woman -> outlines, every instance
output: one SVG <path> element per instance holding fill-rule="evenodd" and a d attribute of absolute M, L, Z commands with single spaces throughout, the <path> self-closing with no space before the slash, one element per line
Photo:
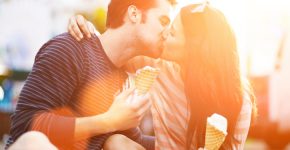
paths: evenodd
<path fill-rule="evenodd" d="M 255 113 L 254 97 L 249 87 L 241 77 L 238 54 L 237 50 L 235 37 L 223 14 L 218 10 L 212 7 L 207 3 L 190 5 L 182 8 L 173 23 L 171 30 L 172 35 L 166 40 L 166 50 L 164 50 L 163 59 L 177 62 L 178 64 L 163 60 L 153 60 L 149 58 L 140 58 L 129 66 L 135 69 L 144 65 L 150 65 L 156 67 L 161 68 L 161 73 L 158 78 L 157 83 L 151 91 L 152 99 L 152 113 L 156 138 L 156 149 L 194 149 L 203 148 L 205 144 L 205 133 L 207 118 L 214 113 L 218 113 L 226 118 L 228 122 L 227 132 L 227 136 L 220 149 L 243 149 L 247 136 L 250 124 L 251 118 Z M 86 27 L 84 22 L 78 22 L 78 24 Z M 77 35 L 77 30 L 69 32 Z M 81 30 L 88 32 L 88 27 Z M 72 24 L 68 27 L 75 26 L 77 24 Z M 71 23 L 76 21 L 74 19 Z"/>

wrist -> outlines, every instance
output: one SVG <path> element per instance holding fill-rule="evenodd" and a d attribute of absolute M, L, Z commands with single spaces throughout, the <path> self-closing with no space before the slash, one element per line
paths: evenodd
<path fill-rule="evenodd" d="M 117 131 L 117 126 L 114 120 L 110 114 L 106 112 L 106 113 L 99 115 L 102 117 L 100 117 L 102 121 L 104 129 L 105 131 L 106 129 L 107 133 L 113 132 Z"/>
<path fill-rule="evenodd" d="M 117 129 L 115 125 L 112 120 L 113 120 L 111 116 L 109 114 L 105 113 L 99 115 L 87 117 L 81 117 L 76 119 L 74 135 L 76 141 L 90 137 L 103 134 L 109 133 L 117 131 Z"/>

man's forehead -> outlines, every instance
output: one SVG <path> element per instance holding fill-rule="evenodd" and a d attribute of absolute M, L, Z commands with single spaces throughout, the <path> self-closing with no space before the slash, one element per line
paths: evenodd
<path fill-rule="evenodd" d="M 167 18 L 171 24 L 171 20 L 170 15 L 171 14 L 170 9 L 169 9 L 165 7 L 157 7 L 152 9 L 151 9 L 148 11 L 152 13 L 152 16 L 158 17 L 158 18 L 162 17 L 163 18 Z"/>
<path fill-rule="evenodd" d="M 151 13 L 152 12 L 156 15 L 154 16 L 160 17 L 164 17 L 166 16 L 169 20 L 171 25 L 172 21 L 172 18 L 171 18 L 173 11 L 172 3 L 168 0 L 156 0 L 157 4 L 156 6 L 158 7 L 153 7 L 155 8 L 151 9 Z"/>
<path fill-rule="evenodd" d="M 172 10 L 172 6 L 168 0 L 156 0 L 157 4 L 155 8 L 152 8 L 156 11 L 160 11 L 158 12 L 164 13 L 164 15 L 169 15 Z"/>
<path fill-rule="evenodd" d="M 171 1 L 165 0 L 156 0 L 157 6 L 157 7 L 162 9 L 165 10 L 170 11 L 172 7 L 171 3 L 169 2 Z"/>

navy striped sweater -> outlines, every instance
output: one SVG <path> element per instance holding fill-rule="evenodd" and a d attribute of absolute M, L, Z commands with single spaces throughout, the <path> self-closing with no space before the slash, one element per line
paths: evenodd
<path fill-rule="evenodd" d="M 28 77 L 20 95 L 16 110 L 12 116 L 11 132 L 10 130 L 11 137 L 8 142 L 7 147 L 11 144 L 22 134 L 30 130 L 37 130 L 43 132 L 48 136 L 52 143 L 56 145 L 59 149 L 101 149 L 105 141 L 112 133 L 96 136 L 85 140 L 74 142 L 74 129 L 76 117 L 82 117 L 100 114 L 107 111 L 113 100 L 113 95 L 121 88 L 124 81 L 127 77 L 126 73 L 122 70 L 114 66 L 105 53 L 97 36 L 78 42 L 68 34 L 64 33 L 52 39 L 42 46 L 36 56 L 34 65 L 31 72 Z M 123 132 L 130 138 L 138 142 L 149 149 L 154 148 L 154 139 L 142 136 L 138 128 Z"/>

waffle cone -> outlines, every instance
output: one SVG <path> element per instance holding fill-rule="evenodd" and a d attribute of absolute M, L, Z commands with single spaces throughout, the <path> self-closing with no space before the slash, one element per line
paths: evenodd
<path fill-rule="evenodd" d="M 152 68 L 147 66 L 140 70 L 138 70 L 136 75 L 134 83 L 137 90 L 138 95 L 145 95 L 150 89 L 153 84 L 159 73 L 159 69 Z"/>
<path fill-rule="evenodd" d="M 205 148 L 208 150 L 218 150 L 224 141 L 226 136 L 223 132 L 219 130 L 215 127 L 212 125 L 208 123 L 207 122 L 206 131 L 205 144 Z"/>

